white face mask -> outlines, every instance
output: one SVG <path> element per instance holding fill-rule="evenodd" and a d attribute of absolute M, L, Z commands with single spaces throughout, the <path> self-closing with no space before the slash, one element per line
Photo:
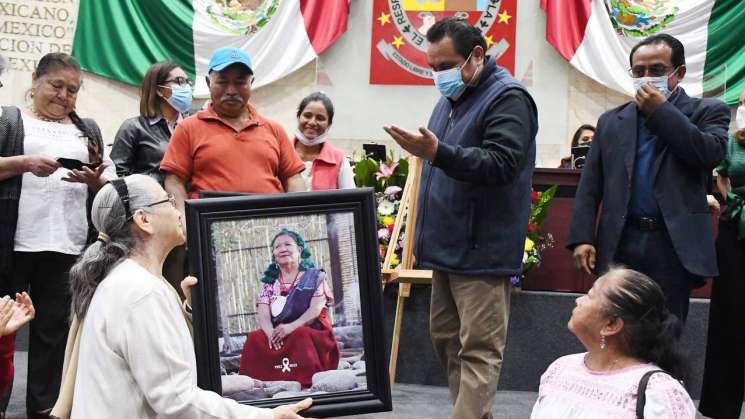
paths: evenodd
<path fill-rule="evenodd" d="M 323 133 L 312 139 L 309 139 L 305 136 L 302 133 L 297 127 L 294 132 L 295 137 L 298 141 L 304 145 L 308 146 L 312 146 L 319 145 L 324 143 L 328 140 L 328 136 L 329 128 Z"/>
<path fill-rule="evenodd" d="M 742 105 L 738 107 L 736 115 L 736 126 L 738 130 L 745 130 L 745 105 Z"/>
<path fill-rule="evenodd" d="M 633 78 L 634 88 L 635 91 L 638 91 L 643 84 L 648 83 L 653 86 L 663 94 L 666 98 L 670 97 L 672 93 L 668 87 L 668 80 L 670 76 L 661 76 L 657 77 L 647 77 Z"/>

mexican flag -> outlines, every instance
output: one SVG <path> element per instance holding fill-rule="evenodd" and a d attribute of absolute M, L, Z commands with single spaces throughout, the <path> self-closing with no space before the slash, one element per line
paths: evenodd
<path fill-rule="evenodd" d="M 631 95 L 633 91 L 631 77 L 628 72 L 630 49 L 645 37 L 658 33 L 668 33 L 678 39 L 684 44 L 687 72 L 682 85 L 690 95 L 698 96 L 717 97 L 731 104 L 737 103 L 739 95 L 745 88 L 745 54 L 743 48 L 745 36 L 745 1 L 737 0 L 541 0 L 541 7 L 546 13 L 546 38 L 562 56 L 578 70 L 609 88 Z"/>
<path fill-rule="evenodd" d="M 127 0 L 123 1 L 81 0 L 72 54 L 78 59 L 84 70 L 134 85 L 139 85 L 147 69 L 155 62 L 165 60 L 176 61 L 196 82 L 195 97 L 207 97 L 208 92 L 204 77 L 211 54 L 219 48 L 229 46 L 242 49 L 250 54 L 253 62 L 255 77 L 253 88 L 268 84 L 293 72 L 318 56 L 346 31 L 350 0 Z"/>

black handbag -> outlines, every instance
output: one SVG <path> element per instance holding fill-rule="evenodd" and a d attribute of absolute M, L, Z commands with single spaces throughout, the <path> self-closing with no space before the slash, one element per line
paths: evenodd
<path fill-rule="evenodd" d="M 667 373 L 663 370 L 653 370 L 645 373 L 640 380 L 638 386 L 637 396 L 636 411 L 636 419 L 644 419 L 644 409 L 646 402 L 646 388 L 649 380 L 652 375 L 656 373 Z"/>

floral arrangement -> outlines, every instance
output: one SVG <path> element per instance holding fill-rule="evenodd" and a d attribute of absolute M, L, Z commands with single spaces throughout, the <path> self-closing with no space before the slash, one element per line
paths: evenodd
<path fill-rule="evenodd" d="M 542 232 L 542 226 L 548 215 L 552 201 L 556 192 L 557 186 L 554 185 L 542 192 L 531 190 L 531 211 L 529 216 L 528 229 L 524 245 L 524 251 L 522 263 L 522 271 L 520 275 L 514 276 L 510 279 L 513 285 L 518 286 L 528 273 L 541 263 L 541 252 L 554 246 L 554 240 L 551 234 Z"/>
<path fill-rule="evenodd" d="M 401 158 L 395 161 L 391 153 L 384 162 L 367 157 L 355 163 L 353 167 L 355 182 L 358 187 L 374 187 L 377 205 L 376 215 L 378 231 L 379 252 L 382 264 L 390 244 L 396 215 L 399 209 L 403 188 L 406 182 L 409 167 L 407 159 Z M 401 263 L 402 244 L 404 233 L 404 228 L 396 241 L 395 248 L 391 261 L 391 269 Z"/>

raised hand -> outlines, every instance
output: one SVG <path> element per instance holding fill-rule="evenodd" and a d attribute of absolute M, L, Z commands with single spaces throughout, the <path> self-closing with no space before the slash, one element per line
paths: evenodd
<path fill-rule="evenodd" d="M 667 97 L 655 87 L 647 83 L 642 85 L 636 92 L 634 101 L 636 102 L 637 106 L 644 114 L 648 116 L 661 106 L 667 101 Z"/>
<path fill-rule="evenodd" d="M 419 127 L 419 133 L 415 133 L 392 125 L 390 126 L 384 126 L 383 129 L 403 148 L 408 152 L 413 155 L 429 161 L 434 161 L 437 151 L 439 141 L 433 132 L 424 127 Z"/>
<path fill-rule="evenodd" d="M 10 319 L 5 327 L 3 334 L 9 334 L 14 333 L 23 326 L 31 321 L 35 316 L 35 309 L 29 295 L 25 292 L 21 293 L 17 293 L 15 301 L 12 307 L 12 314 Z"/>

